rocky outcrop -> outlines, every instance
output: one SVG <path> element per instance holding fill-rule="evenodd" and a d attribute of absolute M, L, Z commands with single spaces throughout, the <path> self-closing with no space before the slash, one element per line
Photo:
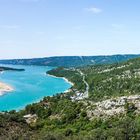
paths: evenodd
<path fill-rule="evenodd" d="M 139 113 L 140 113 L 140 95 L 133 95 L 129 96 L 124 96 L 116 98 L 109 99 L 101 102 L 94 103 L 90 102 L 90 104 L 87 108 L 87 111 L 88 117 L 92 119 L 92 118 L 97 117 L 107 117 L 117 115 L 124 114 L 126 113 L 126 109 L 125 106 L 127 103 L 132 104 L 136 107 L 136 111 L 134 112 Z"/>

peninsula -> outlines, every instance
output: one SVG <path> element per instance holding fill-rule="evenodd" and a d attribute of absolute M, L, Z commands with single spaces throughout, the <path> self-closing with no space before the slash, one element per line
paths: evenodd
<path fill-rule="evenodd" d="M 25 71 L 25 69 L 19 69 L 15 68 L 7 67 L 0 66 L 0 71 L 8 71 L 6 70 L 10 71 L 8 70 L 13 71 Z"/>
<path fill-rule="evenodd" d="M 7 83 L 0 82 L 0 96 L 1 96 L 7 93 L 8 92 L 12 92 L 14 90 L 11 86 L 6 84 Z M 8 67 L 0 66 L 0 72 L 7 71 L 25 71 L 25 69 L 20 69 Z"/>
<path fill-rule="evenodd" d="M 14 89 L 10 86 L 4 83 L 0 82 L 0 96 L 4 95 L 5 93 L 13 91 Z"/>

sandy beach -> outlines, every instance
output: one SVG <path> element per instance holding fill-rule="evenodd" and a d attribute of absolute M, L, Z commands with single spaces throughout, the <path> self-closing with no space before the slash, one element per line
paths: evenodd
<path fill-rule="evenodd" d="M 13 88 L 10 86 L 4 83 L 0 82 L 0 96 L 1 96 L 5 94 L 7 93 L 5 92 L 9 92 L 13 91 Z"/>
<path fill-rule="evenodd" d="M 73 83 L 66 78 L 64 77 L 62 77 L 65 81 L 73 86 L 74 86 L 74 83 Z"/>

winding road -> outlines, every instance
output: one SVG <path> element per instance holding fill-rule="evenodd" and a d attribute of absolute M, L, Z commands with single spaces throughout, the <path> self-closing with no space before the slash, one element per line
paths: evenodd
<path fill-rule="evenodd" d="M 83 82 L 85 83 L 86 87 L 86 89 L 84 93 L 83 98 L 88 98 L 89 90 L 89 85 L 85 79 L 85 75 L 82 71 L 78 69 L 77 71 L 78 71 L 83 78 Z"/>

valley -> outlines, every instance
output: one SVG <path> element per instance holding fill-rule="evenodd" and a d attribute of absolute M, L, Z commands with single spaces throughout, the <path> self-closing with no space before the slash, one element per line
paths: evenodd
<path fill-rule="evenodd" d="M 73 85 L 68 92 L 56 94 L 56 95 L 51 97 L 49 96 L 43 98 L 39 103 L 35 103 L 28 105 L 24 109 L 17 112 L 13 111 L 1 113 L 0 118 L 1 123 L 0 134 L 0 138 L 8 138 L 12 135 L 14 139 L 22 138 L 23 139 L 43 139 L 52 140 L 50 139 L 59 140 L 69 140 L 73 139 L 82 140 L 98 140 L 103 139 L 108 140 L 112 140 L 119 139 L 117 140 L 139 139 L 140 131 L 139 118 L 140 110 L 140 104 L 139 106 L 140 98 L 140 58 L 135 58 L 127 61 L 118 63 L 110 64 L 98 65 L 79 67 L 68 67 L 70 68 L 60 67 L 49 70 L 46 74 L 52 75 L 58 77 L 65 77 L 69 81 L 73 83 Z M 7 134 L 7 127 L 11 128 L 10 129 Z M 25 120 L 25 116 L 31 117 L 26 119 Z M 20 134 L 17 135 L 17 133 L 20 129 Z M 15 128 L 12 126 L 16 125 Z"/>

